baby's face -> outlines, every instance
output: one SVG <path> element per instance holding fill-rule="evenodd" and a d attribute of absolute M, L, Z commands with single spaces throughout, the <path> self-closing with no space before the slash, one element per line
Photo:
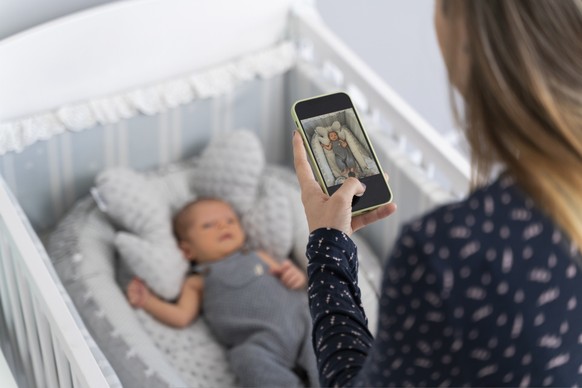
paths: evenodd
<path fill-rule="evenodd" d="M 188 244 L 192 252 L 192 259 L 199 263 L 219 260 L 239 250 L 243 247 L 245 240 L 245 234 L 243 230 L 238 217 L 230 205 L 224 202 L 213 200 L 207 200 L 197 204 L 188 209 L 187 217 L 189 221 L 184 240 L 182 243 Z"/>
<path fill-rule="evenodd" d="M 338 134 L 336 132 L 332 131 L 330 132 L 329 132 L 328 136 L 331 141 L 334 141 L 338 139 Z"/>

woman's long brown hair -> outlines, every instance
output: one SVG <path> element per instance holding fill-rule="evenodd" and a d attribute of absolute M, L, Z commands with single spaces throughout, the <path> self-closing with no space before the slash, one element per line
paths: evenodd
<path fill-rule="evenodd" d="M 582 0 L 452 0 L 448 7 L 466 27 L 468 38 L 467 48 L 471 63 L 466 88 L 463 92 L 465 99 L 465 111 L 462 120 L 472 152 L 473 182 L 476 186 L 486 182 L 494 165 L 500 162 L 535 203 L 565 231 L 576 245 L 582 248 Z"/>

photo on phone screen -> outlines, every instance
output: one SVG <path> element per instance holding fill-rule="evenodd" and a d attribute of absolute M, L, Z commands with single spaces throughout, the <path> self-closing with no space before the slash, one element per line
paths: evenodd
<path fill-rule="evenodd" d="M 355 177 L 359 179 L 379 174 L 379 168 L 373 156 L 353 109 L 347 109 L 312 118 L 301 120 L 301 123 L 321 171 L 322 176 L 330 194 L 336 190 L 349 177 Z"/>
<path fill-rule="evenodd" d="M 326 192 L 331 195 L 341 187 L 344 181 L 350 177 L 356 178 L 366 185 L 366 190 L 362 197 L 354 197 L 352 203 L 352 210 L 355 215 L 370 210 L 392 201 L 392 194 L 375 154 L 351 100 L 347 94 L 342 92 L 338 92 L 297 101 L 292 108 L 292 114 L 299 129 L 302 134 L 319 179 Z"/>

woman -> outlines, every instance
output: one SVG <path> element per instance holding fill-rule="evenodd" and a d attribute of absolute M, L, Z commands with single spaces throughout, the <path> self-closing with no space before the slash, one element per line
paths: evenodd
<path fill-rule="evenodd" d="M 439 208 L 404 228 L 384 271 L 377 338 L 372 338 L 358 297 L 356 248 L 348 236 L 354 231 L 395 211 L 394 204 L 351 219 L 351 199 L 366 190 L 355 178 L 350 178 L 331 198 L 324 195 L 312 176 L 299 135 L 293 137 L 295 164 L 311 234 L 307 250 L 314 343 L 322 385 L 405 386 L 550 386 L 582 385 L 582 259 L 577 247 L 582 246 L 582 39 L 582 2 L 578 0 L 490 0 L 486 1 L 438 0 L 435 6 L 435 26 L 451 83 L 465 99 L 462 121 L 472 152 L 474 189 L 466 200 Z M 502 172 L 497 178 L 491 178 L 499 166 Z"/>

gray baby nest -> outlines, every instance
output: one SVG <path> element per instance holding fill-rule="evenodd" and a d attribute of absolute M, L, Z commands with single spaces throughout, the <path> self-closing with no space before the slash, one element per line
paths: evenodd
<path fill-rule="evenodd" d="M 225 387 L 237 385 L 235 379 L 229 368 L 225 355 L 225 350 L 217 343 L 203 319 L 199 319 L 191 325 L 183 329 L 175 329 L 160 323 L 141 310 L 135 310 L 127 302 L 123 289 L 130 275 L 120 262 L 114 243 L 116 228 L 107 216 L 98 207 L 91 196 L 80 200 L 57 226 L 48 241 L 48 252 L 63 283 L 91 334 L 115 370 L 124 386 L 131 387 Z M 285 191 L 294 205 L 293 250 L 292 255 L 301 268 L 306 266 L 304 253 L 308 230 L 304 221 L 299 192 L 293 173 L 281 167 L 268 166 L 264 172 L 266 178 L 277 181 L 286 187 Z M 359 280 L 364 302 L 371 326 L 375 324 L 377 298 L 373 285 L 367 279 L 364 266 Z M 170 182 L 188 178 L 188 172 L 194 165 L 190 162 L 167 167 L 151 174 Z M 360 260 L 377 263 L 375 256 L 362 240 L 357 238 Z"/>

